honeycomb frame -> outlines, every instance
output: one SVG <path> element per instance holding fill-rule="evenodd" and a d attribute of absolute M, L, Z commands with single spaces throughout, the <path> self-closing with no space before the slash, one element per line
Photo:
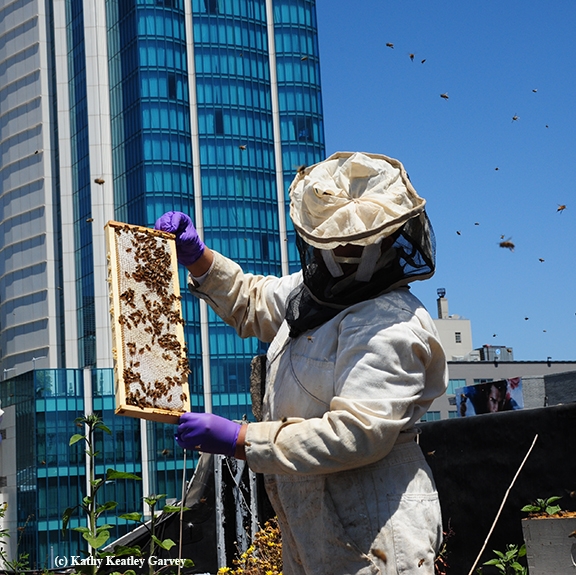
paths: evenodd
<path fill-rule="evenodd" d="M 165 423 L 177 423 L 180 415 L 190 410 L 190 398 L 188 380 L 189 369 L 187 349 L 184 337 L 181 300 L 174 236 L 165 232 L 110 220 L 105 227 L 108 270 L 109 299 L 114 367 L 116 414 Z"/>

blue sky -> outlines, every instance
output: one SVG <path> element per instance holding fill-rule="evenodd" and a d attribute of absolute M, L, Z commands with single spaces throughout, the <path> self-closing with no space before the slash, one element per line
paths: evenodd
<path fill-rule="evenodd" d="M 432 279 L 413 284 L 413 291 L 436 318 L 436 289 L 445 287 L 451 313 L 471 320 L 474 348 L 486 344 L 512 346 L 515 360 L 576 360 L 575 234 L 576 206 L 576 1 L 546 2 L 542 0 L 459 1 L 451 0 L 386 2 L 382 0 L 319 0 L 317 6 L 327 154 L 340 150 L 382 153 L 402 161 L 418 193 L 425 198 L 437 241 L 437 273 Z M 514 251 L 499 246 L 502 237 L 514 244 Z"/>

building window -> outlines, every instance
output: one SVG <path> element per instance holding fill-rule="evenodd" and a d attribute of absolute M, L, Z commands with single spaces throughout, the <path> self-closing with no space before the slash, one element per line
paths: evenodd
<path fill-rule="evenodd" d="M 441 419 L 440 415 L 440 411 L 428 411 L 427 413 L 423 415 L 420 421 L 424 422 L 431 421 L 436 421 Z"/>
<path fill-rule="evenodd" d="M 466 387 L 466 380 L 464 379 L 449 379 L 449 381 L 447 389 L 447 394 L 451 395 L 455 395 L 456 394 L 456 390 L 461 388 Z"/>
<path fill-rule="evenodd" d="M 479 384 L 495 381 L 491 378 L 482 378 L 480 379 L 474 379 L 473 381 L 474 385 Z"/>
<path fill-rule="evenodd" d="M 204 0 L 204 4 L 206 12 L 209 14 L 217 14 L 219 13 L 218 0 Z"/>
<path fill-rule="evenodd" d="M 223 114 L 222 110 L 215 110 L 214 119 L 214 125 L 215 133 L 218 134 L 224 134 L 224 123 Z"/>
<path fill-rule="evenodd" d="M 177 97 L 177 85 L 176 74 L 168 74 L 168 79 L 167 83 L 168 89 L 168 98 L 175 100 Z"/>
<path fill-rule="evenodd" d="M 455 332 L 455 343 L 460 344 L 458 343 L 462 343 L 462 341 L 461 332 Z"/>
<path fill-rule="evenodd" d="M 270 256 L 269 243 L 269 241 L 268 234 L 262 234 L 260 239 L 261 243 L 261 247 L 262 259 L 266 261 L 268 261 Z"/>
<path fill-rule="evenodd" d="M 313 126 L 312 119 L 308 117 L 297 117 L 293 119 L 295 135 L 298 141 L 313 142 Z"/>

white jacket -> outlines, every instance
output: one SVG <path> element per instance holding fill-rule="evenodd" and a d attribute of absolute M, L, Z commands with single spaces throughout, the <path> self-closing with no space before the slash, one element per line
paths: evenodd
<path fill-rule="evenodd" d="M 441 539 L 440 511 L 432 477 L 414 437 L 414 427 L 435 398 L 446 392 L 447 364 L 433 321 L 420 302 L 405 287 L 349 307 L 324 324 L 291 339 L 284 319 L 286 297 L 302 280 L 301 272 L 282 278 L 244 274 L 238 265 L 216 253 L 214 264 L 200 287 L 190 283 L 191 292 L 207 301 L 217 314 L 243 337 L 253 336 L 271 344 L 268 351 L 266 390 L 262 412 L 264 421 L 249 424 L 246 434 L 246 458 L 251 469 L 265 474 L 266 488 L 279 519 L 283 538 L 284 574 L 406 573 L 433 574 L 433 558 Z"/>

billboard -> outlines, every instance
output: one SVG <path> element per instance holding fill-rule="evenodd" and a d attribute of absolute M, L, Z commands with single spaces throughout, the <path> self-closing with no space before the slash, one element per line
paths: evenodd
<path fill-rule="evenodd" d="M 481 414 L 521 409 L 524 407 L 522 391 L 522 382 L 521 378 L 513 378 L 509 379 L 486 382 L 456 389 L 456 398 L 457 412 L 459 417 L 464 417 Z"/>

